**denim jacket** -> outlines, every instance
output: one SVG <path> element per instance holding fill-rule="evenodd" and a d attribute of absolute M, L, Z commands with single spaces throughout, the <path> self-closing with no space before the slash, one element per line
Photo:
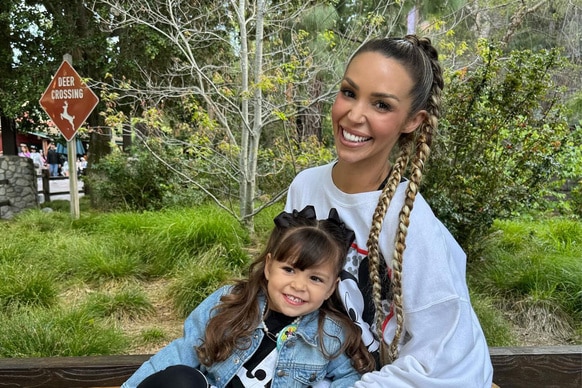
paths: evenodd
<path fill-rule="evenodd" d="M 198 359 L 194 348 L 202 343 L 207 323 L 215 313 L 213 307 L 220 303 L 220 297 L 230 291 L 230 286 L 225 286 L 216 291 L 201 303 L 187 318 L 184 325 L 184 336 L 172 342 L 149 359 L 123 384 L 121 388 L 130 388 L 135 387 L 148 376 L 173 365 L 186 365 L 200 369 L 206 376 L 211 385 L 220 388 L 224 387 L 244 364 L 256 351 L 264 336 L 262 322 L 255 330 L 251 337 L 251 343 L 248 349 L 237 349 L 224 361 L 215 363 L 209 367 L 202 366 Z M 297 332 L 286 341 L 279 354 L 271 388 L 309 387 L 325 379 L 331 380 L 331 387 L 349 387 L 360 379 L 360 374 L 353 368 L 350 358 L 344 353 L 340 353 L 336 358 L 328 360 L 319 348 L 317 331 L 319 313 L 316 311 L 303 317 L 299 323 Z M 340 324 L 327 317 L 324 324 L 325 337 L 324 343 L 327 354 L 335 354 L 345 338 Z M 265 304 L 265 296 L 259 296 L 260 312 Z"/>

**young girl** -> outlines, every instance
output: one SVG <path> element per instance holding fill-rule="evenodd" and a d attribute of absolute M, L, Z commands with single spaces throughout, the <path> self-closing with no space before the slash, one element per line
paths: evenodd
<path fill-rule="evenodd" d="M 365 374 L 355 387 L 491 387 L 492 368 L 485 338 L 470 302 L 465 277 L 466 256 L 449 232 L 435 216 L 418 190 L 441 110 L 442 72 L 436 51 L 429 39 L 410 36 L 372 40 L 362 45 L 349 61 L 332 109 L 332 119 L 337 159 L 335 163 L 305 170 L 299 173 L 289 188 L 286 209 L 299 208 L 309 203 L 324 214 L 331 208 L 337 208 L 347 226 L 355 231 L 355 238 L 338 287 L 347 309 L 362 329 L 363 339 L 370 351 L 380 354 L 383 366 L 380 370 Z M 410 169 L 408 180 L 403 178 L 407 165 Z M 390 159 L 393 149 L 398 149 L 394 159 Z"/>
<path fill-rule="evenodd" d="M 328 219 L 316 221 L 314 208 L 309 206 L 301 211 L 284 212 L 275 218 L 275 226 L 263 252 L 250 266 L 248 278 L 237 281 L 235 285 L 221 288 L 200 304 L 185 321 L 184 336 L 174 341 L 143 364 L 122 387 L 135 387 L 145 379 L 141 387 L 165 386 L 169 387 L 196 386 L 192 383 L 182 384 L 200 371 L 212 386 L 237 388 L 255 386 L 266 387 L 308 387 L 327 378 L 335 388 L 351 386 L 359 379 L 360 374 L 374 369 L 374 361 L 361 340 L 361 332 L 348 317 L 335 290 L 353 234 L 340 220 L 335 209 L 331 209 Z"/>

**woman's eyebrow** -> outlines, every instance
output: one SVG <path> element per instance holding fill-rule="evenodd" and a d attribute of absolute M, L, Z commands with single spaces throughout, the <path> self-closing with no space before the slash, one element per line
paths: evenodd
<path fill-rule="evenodd" d="M 389 93 L 384 93 L 376 92 L 371 94 L 373 95 L 372 96 L 376 98 L 384 98 L 393 99 L 399 102 L 400 102 L 400 98 L 397 96 L 393 94 Z M 344 77 L 344 81 L 346 81 L 350 86 L 356 90 L 359 90 L 359 87 L 353 80 L 348 77 Z"/>
<path fill-rule="evenodd" d="M 350 83 L 350 86 L 357 90 L 359 90 L 359 88 L 357 84 L 352 80 L 348 77 L 344 77 L 344 79 L 349 85 Z"/>

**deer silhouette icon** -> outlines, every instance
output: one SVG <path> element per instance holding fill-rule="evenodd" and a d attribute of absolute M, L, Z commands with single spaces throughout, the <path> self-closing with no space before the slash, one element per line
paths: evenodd
<path fill-rule="evenodd" d="M 64 101 L 63 109 L 63 113 L 60 114 L 61 119 L 68 121 L 71 124 L 72 130 L 75 130 L 74 125 L 74 120 L 75 116 L 70 115 L 68 112 L 68 102 L 66 101 Z"/>

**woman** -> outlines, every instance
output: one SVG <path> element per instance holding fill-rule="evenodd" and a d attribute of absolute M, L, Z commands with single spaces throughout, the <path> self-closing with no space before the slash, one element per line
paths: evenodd
<path fill-rule="evenodd" d="M 443 80 L 436 50 L 428 39 L 409 35 L 401 39 L 391 38 L 373 40 L 366 43 L 354 54 L 348 64 L 332 109 L 332 119 L 337 159 L 334 163 L 305 170 L 298 174 L 289 188 L 286 209 L 300 208 L 310 203 L 323 215 L 331 208 L 337 208 L 347 226 L 356 232 L 338 287 L 347 310 L 362 330 L 362 337 L 369 350 L 380 357 L 380 369 L 364 375 L 355 387 L 491 387 L 492 371 L 487 345 L 479 323 L 470 303 L 465 277 L 466 256 L 451 234 L 434 215 L 418 190 L 440 114 Z M 410 171 L 406 180 L 403 175 L 408 166 Z"/>

